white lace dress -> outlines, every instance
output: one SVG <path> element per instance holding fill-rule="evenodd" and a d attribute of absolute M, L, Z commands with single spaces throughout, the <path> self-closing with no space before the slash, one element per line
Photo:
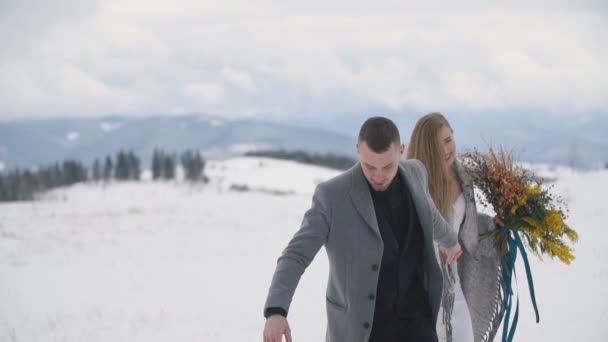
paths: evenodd
<path fill-rule="evenodd" d="M 454 299 L 453 310 L 451 315 L 451 324 L 452 338 L 448 339 L 446 335 L 447 324 L 444 320 L 444 314 L 443 309 L 440 309 L 437 324 L 437 330 L 439 341 L 466 342 L 473 342 L 474 338 L 469 310 L 459 281 L 457 269 L 457 262 L 449 268 L 450 275 L 454 280 Z M 453 229 L 458 233 L 464 220 L 465 212 L 465 201 L 462 192 L 453 205 L 453 213 L 451 223 Z"/>

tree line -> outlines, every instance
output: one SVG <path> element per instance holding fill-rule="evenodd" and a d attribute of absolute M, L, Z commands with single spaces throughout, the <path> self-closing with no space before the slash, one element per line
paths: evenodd
<path fill-rule="evenodd" d="M 296 150 L 297 151 L 275 150 L 263 150 L 259 151 L 252 151 L 245 154 L 246 156 L 265 157 L 288 160 L 296 161 L 301 163 L 321 166 L 341 170 L 345 170 L 351 168 L 356 162 L 356 160 L 350 157 L 328 153 L 322 154 L 308 153 L 304 151 Z"/>
<path fill-rule="evenodd" d="M 83 182 L 107 182 L 111 180 L 124 181 L 139 181 L 141 176 L 141 159 L 132 151 L 121 151 L 114 156 L 109 155 L 104 158 L 96 158 L 89 170 L 82 162 L 75 160 L 68 160 L 40 168 L 30 169 L 16 169 L 0 173 L 0 201 L 14 201 L 33 200 L 36 194 L 42 192 L 56 188 Z M 161 149 L 154 149 L 151 164 L 152 180 L 170 180 L 176 178 L 176 168 L 179 161 L 184 171 L 184 179 L 193 182 L 207 182 L 208 178 L 204 175 L 205 159 L 198 151 L 188 150 L 180 154 L 166 152 Z"/>

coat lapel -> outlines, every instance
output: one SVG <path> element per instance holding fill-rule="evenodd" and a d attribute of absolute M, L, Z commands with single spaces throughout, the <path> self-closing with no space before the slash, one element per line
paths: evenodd
<path fill-rule="evenodd" d="M 400 165 L 399 170 L 405 181 L 403 185 L 408 188 L 404 190 L 411 195 L 418 218 L 423 229 L 423 233 L 425 237 L 425 241 L 433 237 L 429 237 L 427 232 L 432 232 L 432 224 L 430 220 L 429 216 L 423 214 L 429 212 L 425 205 L 429 206 L 428 205 L 424 192 L 416 191 L 418 188 L 422 188 L 420 184 L 414 184 L 417 180 L 415 176 L 411 174 L 410 168 Z"/>
<path fill-rule="evenodd" d="M 461 227 L 459 234 L 459 239 L 465 248 L 471 255 L 475 255 L 475 251 L 477 248 L 479 237 L 477 222 L 477 212 L 475 202 L 473 185 L 462 166 L 458 161 L 455 161 L 454 166 L 454 170 L 461 184 L 464 198 L 465 198 L 465 219 Z"/>
<path fill-rule="evenodd" d="M 379 239 L 382 240 L 372 199 L 367 179 L 363 173 L 360 163 L 357 163 L 352 170 L 352 177 L 351 198 L 354 205 L 359 214 Z"/>

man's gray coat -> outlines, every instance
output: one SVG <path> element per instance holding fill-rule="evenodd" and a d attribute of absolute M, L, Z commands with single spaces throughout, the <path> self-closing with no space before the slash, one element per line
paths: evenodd
<path fill-rule="evenodd" d="M 326 342 L 366 342 L 369 338 L 373 322 L 375 303 L 368 296 L 376 291 L 383 250 L 383 245 L 369 188 L 361 166 L 358 162 L 351 169 L 328 181 L 318 185 L 314 194 L 311 208 L 306 212 L 301 226 L 279 258 L 264 308 L 279 307 L 288 310 L 300 278 L 321 247 L 325 246 L 329 261 L 329 277 L 326 294 L 327 325 Z M 407 160 L 399 169 L 412 196 L 424 235 L 424 268 L 425 272 L 424 287 L 428 291 L 434 325 L 439 309 L 442 291 L 442 277 L 435 253 L 433 240 L 447 247 L 453 247 L 457 242 L 457 236 L 435 207 L 428 192 L 427 175 L 424 166 L 418 160 Z"/>

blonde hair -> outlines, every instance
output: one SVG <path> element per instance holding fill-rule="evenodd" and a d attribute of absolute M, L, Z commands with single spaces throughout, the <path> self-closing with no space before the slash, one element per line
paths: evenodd
<path fill-rule="evenodd" d="M 440 112 L 432 112 L 421 117 L 416 124 L 411 136 L 407 152 L 407 159 L 416 159 L 421 161 L 426 168 L 428 176 L 429 192 L 438 210 L 446 220 L 449 220 L 452 214 L 452 203 L 453 193 L 452 189 L 449 185 L 447 170 L 445 167 L 442 149 L 438 141 L 438 134 L 441 128 L 446 127 L 453 131 L 447 119 Z"/>

